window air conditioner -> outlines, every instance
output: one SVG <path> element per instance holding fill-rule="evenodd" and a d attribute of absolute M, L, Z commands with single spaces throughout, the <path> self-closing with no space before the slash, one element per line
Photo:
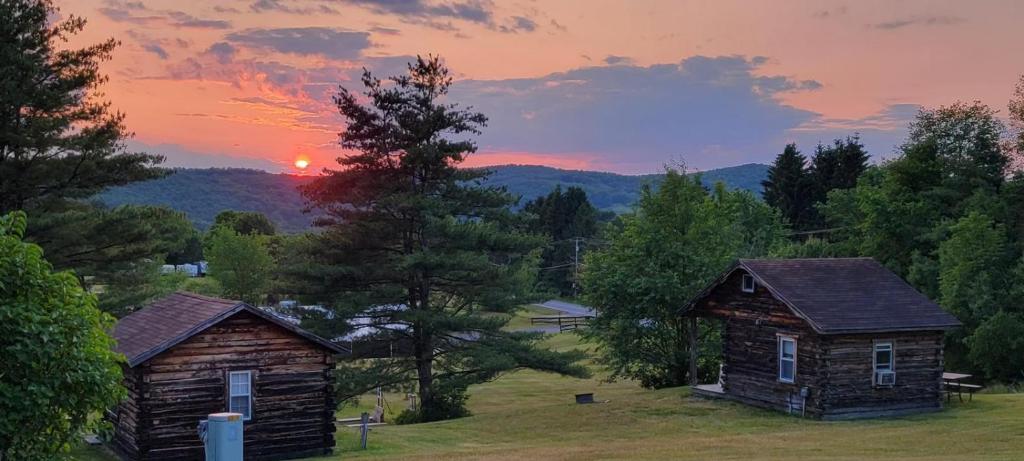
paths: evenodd
<path fill-rule="evenodd" d="M 877 371 L 875 378 L 875 382 L 877 386 L 894 386 L 895 384 L 896 376 L 895 372 L 891 371 Z"/>

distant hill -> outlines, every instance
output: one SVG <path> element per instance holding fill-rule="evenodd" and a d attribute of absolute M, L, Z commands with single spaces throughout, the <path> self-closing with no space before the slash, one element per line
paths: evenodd
<path fill-rule="evenodd" d="M 585 190 L 591 202 L 600 209 L 621 212 L 628 211 L 638 198 L 641 187 L 644 183 L 657 184 L 664 175 L 657 174 L 632 176 L 603 172 L 572 170 L 565 170 L 541 166 L 508 165 L 491 168 L 494 172 L 489 181 L 490 184 L 506 186 L 511 193 L 523 196 L 524 202 L 548 193 L 559 183 L 563 188 L 574 186 L 580 187 Z M 709 187 L 720 180 L 731 188 L 749 190 L 759 197 L 762 189 L 761 181 L 766 177 L 768 166 L 760 164 L 747 164 L 700 172 L 703 182 Z"/>
<path fill-rule="evenodd" d="M 135 204 L 163 205 L 185 212 L 197 227 L 204 229 L 209 227 L 217 213 L 225 209 L 257 211 L 266 215 L 284 232 L 296 232 L 308 229 L 312 218 L 302 212 L 303 200 L 297 190 L 298 186 L 310 181 L 310 177 L 282 174 L 273 174 L 258 170 L 242 169 L 180 169 L 166 178 L 112 189 L 98 197 L 108 205 Z M 564 187 L 577 186 L 583 188 L 597 208 L 618 212 L 627 211 L 638 198 L 641 185 L 645 183 L 656 184 L 663 175 L 647 175 L 633 176 L 602 172 L 569 170 L 540 166 L 509 165 L 490 168 L 494 173 L 487 183 L 503 186 L 526 201 L 548 193 L 559 183 Z M 768 166 L 759 164 L 747 164 L 702 172 L 702 180 L 709 185 L 721 181 L 732 188 L 749 190 L 759 195 Z"/>

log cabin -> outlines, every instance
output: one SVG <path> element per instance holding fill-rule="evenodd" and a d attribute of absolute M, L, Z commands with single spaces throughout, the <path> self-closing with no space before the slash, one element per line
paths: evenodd
<path fill-rule="evenodd" d="M 731 400 L 820 419 L 847 419 L 889 416 L 940 410 L 942 406 L 943 343 L 946 330 L 960 326 L 956 319 L 872 258 L 830 258 L 826 259 L 743 259 L 736 262 L 684 308 L 683 315 L 689 317 L 691 337 L 696 338 L 698 316 L 721 324 L 722 364 L 718 383 L 693 386 L 697 395 Z M 698 345 L 695 339 L 690 343 L 691 362 L 696 363 Z"/>
<path fill-rule="evenodd" d="M 124 460 L 203 460 L 203 445 L 197 434 L 196 425 L 210 413 L 229 411 L 243 414 L 245 460 L 274 460 L 329 454 L 334 447 L 335 407 L 333 388 L 333 370 L 338 346 L 274 315 L 239 301 L 214 298 L 191 293 L 179 292 L 158 300 L 123 318 L 116 324 L 113 335 L 117 342 L 116 349 L 127 357 L 122 370 L 128 397 L 106 415 L 114 426 L 112 449 Z"/>

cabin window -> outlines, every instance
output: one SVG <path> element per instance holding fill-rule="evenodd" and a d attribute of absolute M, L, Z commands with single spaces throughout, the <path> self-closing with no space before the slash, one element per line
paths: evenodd
<path fill-rule="evenodd" d="M 891 386 L 895 384 L 894 361 L 894 350 L 892 342 L 876 342 L 873 346 L 873 376 L 875 385 L 882 386 Z"/>
<path fill-rule="evenodd" d="M 784 336 L 778 336 L 778 348 L 779 364 L 778 379 L 783 382 L 792 383 L 795 381 L 796 367 L 796 338 Z"/>
<path fill-rule="evenodd" d="M 229 399 L 228 412 L 239 413 L 243 415 L 243 420 L 250 420 L 252 416 L 252 398 L 251 391 L 252 373 L 248 371 L 229 372 Z"/>
<path fill-rule="evenodd" d="M 749 274 L 744 274 L 742 277 L 742 291 L 746 293 L 753 293 L 755 290 L 755 280 L 753 276 Z"/>

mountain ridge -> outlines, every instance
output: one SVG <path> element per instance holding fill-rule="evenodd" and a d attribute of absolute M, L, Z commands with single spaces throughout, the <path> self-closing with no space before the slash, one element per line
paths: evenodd
<path fill-rule="evenodd" d="M 302 212 L 304 202 L 296 187 L 311 181 L 314 177 L 239 168 L 211 168 L 199 169 L 179 168 L 165 178 L 117 187 L 100 194 L 97 199 L 112 207 L 125 204 L 162 205 L 184 212 L 197 227 L 204 230 L 213 222 L 213 218 L 222 210 L 256 211 L 266 214 L 283 232 L 300 232 L 309 228 L 313 216 Z M 520 197 L 522 203 L 548 193 L 556 186 L 584 188 L 595 207 L 620 213 L 628 211 L 638 198 L 643 183 L 656 185 L 663 174 L 630 175 L 584 170 L 569 170 L 537 165 L 501 165 L 484 167 L 493 172 L 484 184 L 505 187 L 511 193 Z M 752 163 L 699 172 L 706 186 L 721 181 L 731 188 L 748 190 L 759 196 L 768 165 Z"/>

